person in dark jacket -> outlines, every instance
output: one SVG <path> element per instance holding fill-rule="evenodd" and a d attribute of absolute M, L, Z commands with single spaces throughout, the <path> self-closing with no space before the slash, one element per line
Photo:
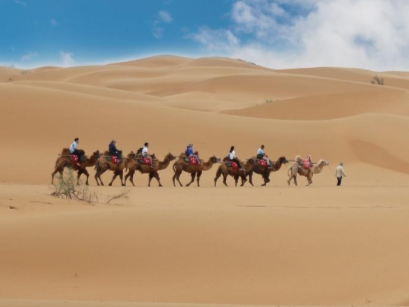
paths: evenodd
<path fill-rule="evenodd" d="M 194 152 L 193 148 L 193 144 L 189 144 L 186 149 L 185 153 L 187 157 L 192 157 L 196 158 L 196 159 L 198 162 L 198 164 L 201 164 L 201 162 L 199 158 Z"/>
<path fill-rule="evenodd" d="M 116 140 L 112 140 L 110 144 L 109 145 L 109 152 L 111 156 L 116 156 L 120 162 L 121 158 L 121 151 L 117 149 L 116 144 Z"/>

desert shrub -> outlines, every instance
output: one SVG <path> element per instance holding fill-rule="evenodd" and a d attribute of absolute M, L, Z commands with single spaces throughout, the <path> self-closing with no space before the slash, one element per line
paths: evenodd
<path fill-rule="evenodd" d="M 380 77 L 376 76 L 372 79 L 371 83 L 377 85 L 384 85 L 384 79 Z"/>
<path fill-rule="evenodd" d="M 264 102 L 269 103 L 273 103 L 275 101 L 271 100 L 267 100 Z"/>
<path fill-rule="evenodd" d="M 74 170 L 69 167 L 65 173 L 59 178 L 58 183 L 53 185 L 53 191 L 51 194 L 52 196 L 67 199 L 72 199 L 86 202 L 90 204 L 97 203 L 98 201 L 98 194 L 89 190 L 89 187 L 81 183 L 77 186 L 76 182 Z"/>

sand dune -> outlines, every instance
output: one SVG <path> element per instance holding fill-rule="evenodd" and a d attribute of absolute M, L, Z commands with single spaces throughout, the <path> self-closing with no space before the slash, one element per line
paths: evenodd
<path fill-rule="evenodd" d="M 241 61 L 222 58 L 195 59 L 169 56 L 161 56 L 114 64 L 66 68 L 48 67 L 25 71 L 0 67 L 0 139 L 0 167 L 0 306 L 142 306 L 159 307 L 207 305 L 225 307 L 235 304 L 245 305 L 354 306 L 409 305 L 409 281 L 406 271 L 408 252 L 405 242 L 409 232 L 407 225 L 408 215 L 409 143 L 406 138 L 409 127 L 409 73 L 399 72 L 379 73 L 354 69 L 324 68 L 277 71 Z M 314 161 L 325 159 L 331 164 L 315 177 L 311 188 L 305 188 L 305 178 L 299 178 L 299 188 L 287 186 L 287 164 L 272 176 L 268 188 L 260 189 L 261 177 L 255 174 L 255 187 L 225 188 L 221 182 L 214 189 L 214 177 L 218 164 L 202 175 L 201 188 L 173 188 L 171 167 L 159 172 L 165 189 L 146 188 L 148 176 L 136 174 L 136 188 L 130 188 L 130 200 L 108 205 L 104 201 L 109 195 L 123 191 L 118 180 L 111 188 L 97 187 L 91 176 L 91 189 L 100 195 L 101 202 L 95 205 L 53 198 L 49 184 L 55 161 L 62 148 L 67 147 L 75 136 L 80 136 L 80 146 L 89 154 L 96 150 L 106 150 L 111 139 L 116 138 L 125 155 L 149 140 L 152 151 L 161 159 L 169 152 L 177 155 L 193 142 L 203 160 L 213 155 L 223 158 L 233 144 L 240 159 L 251 158 L 262 143 L 272 159 L 311 154 Z M 334 189 L 334 168 L 341 160 L 345 163 L 348 176 L 342 189 Z M 386 86 L 370 85 L 373 75 L 385 77 Z M 104 183 L 111 179 L 112 172 L 103 175 Z M 184 174 L 181 180 L 186 184 L 191 176 Z"/>

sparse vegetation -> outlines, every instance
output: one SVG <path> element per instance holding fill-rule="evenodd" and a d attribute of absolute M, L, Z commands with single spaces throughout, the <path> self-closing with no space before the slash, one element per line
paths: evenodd
<path fill-rule="evenodd" d="M 384 85 L 384 79 L 380 77 L 376 76 L 372 79 L 371 83 L 377 85 Z"/>
<path fill-rule="evenodd" d="M 62 177 L 59 177 L 58 183 L 53 185 L 53 192 L 50 194 L 55 197 L 66 199 L 76 200 L 85 202 L 89 204 L 94 204 L 99 203 L 99 194 L 90 190 L 88 186 L 83 184 L 82 182 L 78 185 L 76 182 L 75 173 L 73 169 L 67 168 Z M 125 200 L 129 200 L 129 190 L 124 190 L 116 194 L 107 196 L 105 203 L 110 204 L 115 201 L 123 199 Z"/>
<path fill-rule="evenodd" d="M 62 177 L 59 178 L 58 183 L 53 185 L 54 190 L 51 195 L 57 197 L 67 199 L 72 199 L 86 202 L 90 204 L 97 203 L 98 201 L 98 194 L 89 190 L 88 186 L 84 185 L 85 184 L 76 185 L 75 181 L 74 173 L 73 169 L 69 168 Z"/>
<path fill-rule="evenodd" d="M 269 103 L 273 103 L 275 101 L 271 100 L 267 100 L 264 102 Z"/>
<path fill-rule="evenodd" d="M 21 74 L 24 75 L 30 74 L 30 71 L 23 71 L 25 70 L 21 71 Z"/>

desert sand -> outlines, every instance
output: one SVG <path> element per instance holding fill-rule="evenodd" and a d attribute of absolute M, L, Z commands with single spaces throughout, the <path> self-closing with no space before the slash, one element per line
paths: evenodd
<path fill-rule="evenodd" d="M 25 71 L 0 66 L 0 132 L 2 143 L 0 151 L 0 306 L 135 306 L 142 307 L 262 305 L 281 306 L 409 306 L 409 246 L 406 242 L 409 234 L 409 143 L 406 138 L 409 127 L 409 72 L 376 72 L 354 69 L 326 68 L 274 70 L 233 59 L 217 58 L 196 59 L 171 56 L 159 56 L 145 59 L 107 65 L 65 68 L 46 67 Z M 96 187 L 91 168 L 90 189 L 100 196 L 101 202 L 93 205 L 51 197 L 51 173 L 61 149 L 70 145 L 75 137 L 80 137 L 80 146 L 89 154 L 96 150 L 104 151 L 113 137 L 125 154 L 136 150 L 148 140 L 151 151 L 161 159 L 169 152 L 177 156 L 192 142 L 205 160 L 212 155 L 223 158 L 233 144 L 240 159 L 251 158 L 261 144 L 266 145 L 266 151 L 273 160 L 283 156 L 293 160 L 296 154 L 312 155 L 314 161 L 324 159 L 331 164 L 313 178 L 313 185 L 305 188 L 306 178 L 299 178 L 299 187 L 287 186 L 287 165 L 271 176 L 271 183 L 262 189 L 260 176 L 254 175 L 255 187 L 234 188 L 232 177 L 228 179 L 229 188 L 223 187 L 221 179 L 215 189 L 213 181 L 217 165 L 202 175 L 201 187 L 175 188 L 172 183 L 173 167 L 159 172 L 165 188 L 147 187 L 147 175 L 135 175 L 136 188 L 128 186 L 129 199 L 106 204 L 103 199 L 124 190 L 118 179 L 112 187 Z M 347 174 L 342 188 L 335 187 L 334 168 L 342 160 Z M 370 84 L 375 75 L 385 78 L 385 86 Z M 106 184 L 111 178 L 112 172 L 102 175 Z M 190 177 L 184 173 L 181 178 L 186 184 Z"/>

